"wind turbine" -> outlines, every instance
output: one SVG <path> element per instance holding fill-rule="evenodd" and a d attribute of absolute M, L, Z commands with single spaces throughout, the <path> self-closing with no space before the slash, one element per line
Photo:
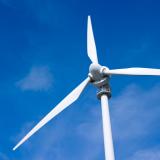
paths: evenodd
<path fill-rule="evenodd" d="M 102 113 L 103 129 L 104 143 L 105 159 L 108 160 L 115 160 L 113 144 L 111 127 L 109 109 L 108 100 L 111 96 L 111 93 L 109 83 L 109 79 L 110 79 L 112 75 L 145 75 L 160 76 L 160 69 L 140 68 L 136 68 L 114 69 L 109 69 L 109 68 L 105 66 L 101 66 L 98 61 L 96 47 L 92 28 L 91 19 L 89 15 L 88 17 L 87 38 L 87 52 L 89 57 L 92 62 L 89 68 L 89 73 L 87 78 L 76 88 L 68 95 L 55 107 L 30 131 L 13 149 L 14 150 L 15 150 L 27 140 L 42 127 L 47 123 L 53 118 L 78 99 L 80 95 L 86 86 L 90 83 L 92 84 L 99 89 L 97 96 L 101 101 Z"/>

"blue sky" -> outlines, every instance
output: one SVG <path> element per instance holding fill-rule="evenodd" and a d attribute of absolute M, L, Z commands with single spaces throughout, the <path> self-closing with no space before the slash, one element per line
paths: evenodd
<path fill-rule="evenodd" d="M 65 1 L 54 1 L 48 0 L 44 1 L 26 0 L 28 1 L 12 0 L 0 0 L 0 89 L 0 160 L 7 160 L 103 160 L 104 158 L 100 103 L 96 98 L 96 88 L 90 85 L 85 90 L 79 100 L 68 108 L 44 127 L 15 152 L 12 151 L 13 146 L 46 114 L 64 97 L 84 79 L 87 75 L 90 62 L 86 52 L 86 35 L 87 17 L 89 13 L 92 17 L 93 28 L 97 47 L 98 55 L 100 63 L 111 68 L 140 67 L 145 67 L 160 68 L 160 44 L 160 2 L 153 0 L 115 1 L 104 1 L 106 0 L 95 1 L 87 0 L 75 1 L 71 0 Z M 113 76 L 111 80 L 112 92 L 112 98 L 110 101 L 111 120 L 112 124 L 116 160 L 153 160 L 160 159 L 160 94 L 160 77 L 145 77 Z"/>

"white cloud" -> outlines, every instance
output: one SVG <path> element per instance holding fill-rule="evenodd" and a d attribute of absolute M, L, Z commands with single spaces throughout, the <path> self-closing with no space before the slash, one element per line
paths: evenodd
<path fill-rule="evenodd" d="M 19 86 L 22 90 L 29 90 L 36 91 L 47 90 L 52 87 L 53 78 L 51 73 L 48 67 L 44 66 L 39 66 L 41 67 L 32 67 L 28 74 L 23 78 L 16 83 L 18 87 Z"/>
<path fill-rule="evenodd" d="M 145 150 L 137 151 L 134 155 L 127 159 L 130 160 L 159 160 L 160 158 L 160 148 L 159 150 L 157 149 L 147 149 Z"/>
<path fill-rule="evenodd" d="M 130 85 L 125 89 L 124 89 L 120 95 L 119 97 L 113 98 L 110 105 L 111 109 L 112 123 L 113 123 L 112 128 L 113 126 L 114 137 L 117 140 L 123 140 L 123 139 L 127 140 L 136 138 L 136 139 L 144 137 L 143 138 L 150 134 L 154 134 L 154 132 L 158 132 L 157 127 L 158 127 L 158 123 L 157 123 L 160 119 L 159 117 L 160 113 L 160 102 L 159 98 L 160 92 L 160 85 L 152 86 L 154 87 L 148 90 L 144 90 L 139 87 L 135 85 Z"/>

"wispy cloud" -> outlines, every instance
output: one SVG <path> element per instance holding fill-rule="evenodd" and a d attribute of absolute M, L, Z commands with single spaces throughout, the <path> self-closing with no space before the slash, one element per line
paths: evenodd
<path fill-rule="evenodd" d="M 94 105 L 90 103 L 86 105 L 90 105 L 95 107 L 91 107 L 89 111 L 88 118 L 83 122 L 79 123 L 79 124 L 76 128 L 76 130 L 77 138 L 83 141 L 85 141 L 85 144 L 83 152 L 81 154 L 81 158 L 78 159 L 89 160 L 89 159 L 93 160 L 97 160 L 101 154 L 103 149 L 103 140 L 102 129 L 101 116 L 101 112 L 99 106 Z M 93 150 L 93 149 L 90 148 L 94 148 L 94 153 Z M 76 156 L 75 158 L 77 158 Z"/>
<path fill-rule="evenodd" d="M 65 122 L 62 123 L 61 119 L 60 121 L 58 121 L 58 122 L 51 126 L 52 125 L 46 125 L 46 129 L 41 129 L 41 131 L 28 141 L 19 148 L 18 149 L 17 151 L 22 149 L 24 150 L 23 154 L 24 153 L 21 158 L 24 160 L 30 159 L 31 160 L 42 160 L 46 159 L 48 160 L 52 160 L 53 158 L 57 160 L 65 160 L 66 153 L 64 150 L 62 143 L 68 135 L 69 129 L 67 132 L 67 127 Z M 12 138 L 13 142 L 17 141 L 16 144 L 35 124 L 36 123 L 30 122 L 24 125 L 19 133 L 15 139 Z M 27 152 L 31 150 L 33 151 L 30 153 Z M 32 123 L 32 127 L 31 126 Z"/>
<path fill-rule="evenodd" d="M 3 160 L 9 160 L 9 159 L 5 154 L 0 152 L 0 159 Z"/>
<path fill-rule="evenodd" d="M 87 109 L 88 115 L 78 123 L 72 123 L 72 128 L 70 125 L 70 121 L 74 122 L 73 121 L 73 116 L 67 116 L 63 114 L 63 119 L 58 119 L 58 121 L 54 121 L 54 126 L 47 125 L 48 128 L 41 130 L 32 140 L 32 145 L 29 143 L 24 145 L 26 152 L 23 159 L 28 159 L 32 160 L 39 159 L 45 159 L 49 160 L 51 159 L 62 160 L 69 159 L 73 160 L 75 159 L 79 160 L 81 159 L 85 160 L 92 159 L 90 160 L 102 159 L 104 158 L 103 141 L 102 127 L 101 118 L 101 111 L 93 99 L 89 98 L 87 103 L 85 104 L 85 108 L 89 108 Z M 128 160 L 159 159 L 159 150 L 154 150 L 155 146 L 154 146 L 148 150 L 146 150 L 138 144 L 139 146 L 137 147 L 131 145 L 130 140 L 138 140 L 142 138 L 144 139 L 148 139 L 148 136 L 152 135 L 158 132 L 157 128 L 158 126 L 157 122 L 159 121 L 160 110 L 159 103 L 160 85 L 158 84 L 153 87 L 147 91 L 133 84 L 128 86 L 122 91 L 120 95 L 112 99 L 110 106 L 114 141 L 117 143 L 126 142 L 130 142 L 125 146 L 130 145 L 130 150 L 132 147 L 132 151 L 126 150 L 125 160 L 128 156 L 132 157 Z M 20 134 L 22 139 L 22 133 L 27 132 L 24 128 Z M 73 149 L 72 142 L 76 143 L 78 144 Z M 28 154 L 28 150 L 32 150 L 32 154 Z M 67 149 L 70 144 L 70 150 Z M 86 107 L 91 106 L 93 107 Z"/>
<path fill-rule="evenodd" d="M 148 90 L 144 90 L 137 86 L 138 85 L 131 84 L 133 85 L 130 85 L 122 91 L 122 93 L 117 97 L 112 99 L 111 104 L 111 112 L 113 125 L 113 129 L 114 135 L 117 140 L 124 139 L 142 138 L 157 131 L 157 125 L 159 125 L 155 122 L 158 122 L 160 113 L 160 102 L 159 98 L 160 92 L 160 86 L 159 84 Z"/>
<path fill-rule="evenodd" d="M 53 79 L 53 77 L 48 67 L 44 66 L 39 66 L 41 67 L 32 67 L 28 74 L 23 78 L 16 83 L 18 87 L 19 87 L 23 90 L 25 91 L 26 90 L 38 91 L 47 90 L 51 87 L 52 87 Z"/>
<path fill-rule="evenodd" d="M 130 160 L 159 160 L 160 158 L 160 148 L 159 150 L 157 149 L 145 149 L 147 150 L 142 150 L 138 151 L 133 155 L 129 158 L 127 159 Z"/>
<path fill-rule="evenodd" d="M 46 24 L 49 26 L 56 27 L 54 26 L 59 27 L 64 26 L 69 23 L 68 22 L 66 18 L 64 18 L 64 14 L 66 16 L 67 14 L 70 18 L 75 16 L 72 15 L 74 15 L 73 12 L 68 5 L 68 3 L 62 3 L 58 1 L 43 1 L 29 0 L 25 1 L 17 0 L 18 1 L 10 0 L 0 0 L 0 2 L 9 7 L 13 8 L 17 8 L 21 7 L 22 8 L 28 12 L 32 14 L 33 17 L 41 23 Z"/>
<path fill-rule="evenodd" d="M 101 148 L 103 148 L 101 130 L 102 130 L 101 126 L 101 122 L 99 119 L 101 113 L 97 111 L 97 107 L 95 107 L 90 109 L 88 114 L 90 118 L 87 118 L 86 120 L 79 123 L 73 123 L 71 125 L 71 121 L 73 122 L 73 119 L 72 114 L 76 114 L 77 113 L 72 113 L 68 116 L 63 114 L 63 119 L 61 118 L 60 117 L 57 121 L 53 120 L 55 124 L 49 125 L 51 124 L 47 124 L 46 127 L 42 128 L 38 134 L 32 138 L 17 150 L 17 151 L 23 149 L 24 154 L 22 158 L 25 160 L 27 159 L 34 160 L 36 159 L 41 160 L 47 159 L 48 160 L 52 160 L 53 158 L 57 160 L 64 160 L 68 159 L 73 160 L 79 160 L 84 159 L 82 160 L 87 160 L 89 159 L 94 160 L 98 159 L 98 158 L 101 153 Z M 20 139 L 24 137 L 27 132 L 36 124 L 32 122 L 30 124 L 30 122 L 25 124 L 24 125 L 21 130 L 15 138 L 11 140 L 15 143 L 17 143 Z M 77 147 L 73 147 L 72 142 L 74 139 L 74 144 L 77 143 Z M 29 150 L 33 150 L 31 154 L 27 154 Z M 92 149 L 92 147 L 94 147 L 94 153 Z M 84 142 L 83 144 L 81 143 Z"/>

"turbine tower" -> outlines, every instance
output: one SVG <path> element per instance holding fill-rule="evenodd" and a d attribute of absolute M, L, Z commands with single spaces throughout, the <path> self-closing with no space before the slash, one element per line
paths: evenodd
<path fill-rule="evenodd" d="M 139 67 L 134 68 L 116 69 L 109 69 L 109 68 L 105 66 L 101 66 L 98 61 L 97 54 L 97 52 L 94 38 L 90 16 L 88 16 L 87 39 L 87 52 L 89 57 L 92 62 L 89 68 L 89 73 L 87 78 L 77 87 L 69 94 L 55 107 L 30 131 L 13 149 L 14 150 L 15 150 L 27 140 L 42 127 L 57 115 L 70 105 L 77 100 L 82 92 L 86 86 L 90 83 L 97 87 L 99 91 L 97 95 L 98 99 L 102 100 L 101 101 L 102 115 L 103 126 L 104 146 L 105 156 L 105 160 L 115 160 L 113 144 L 111 126 L 109 110 L 108 99 L 111 98 L 111 93 L 109 83 L 109 81 L 112 75 L 141 75 L 145 75 L 160 76 L 160 69 L 142 68 L 137 68 Z"/>

